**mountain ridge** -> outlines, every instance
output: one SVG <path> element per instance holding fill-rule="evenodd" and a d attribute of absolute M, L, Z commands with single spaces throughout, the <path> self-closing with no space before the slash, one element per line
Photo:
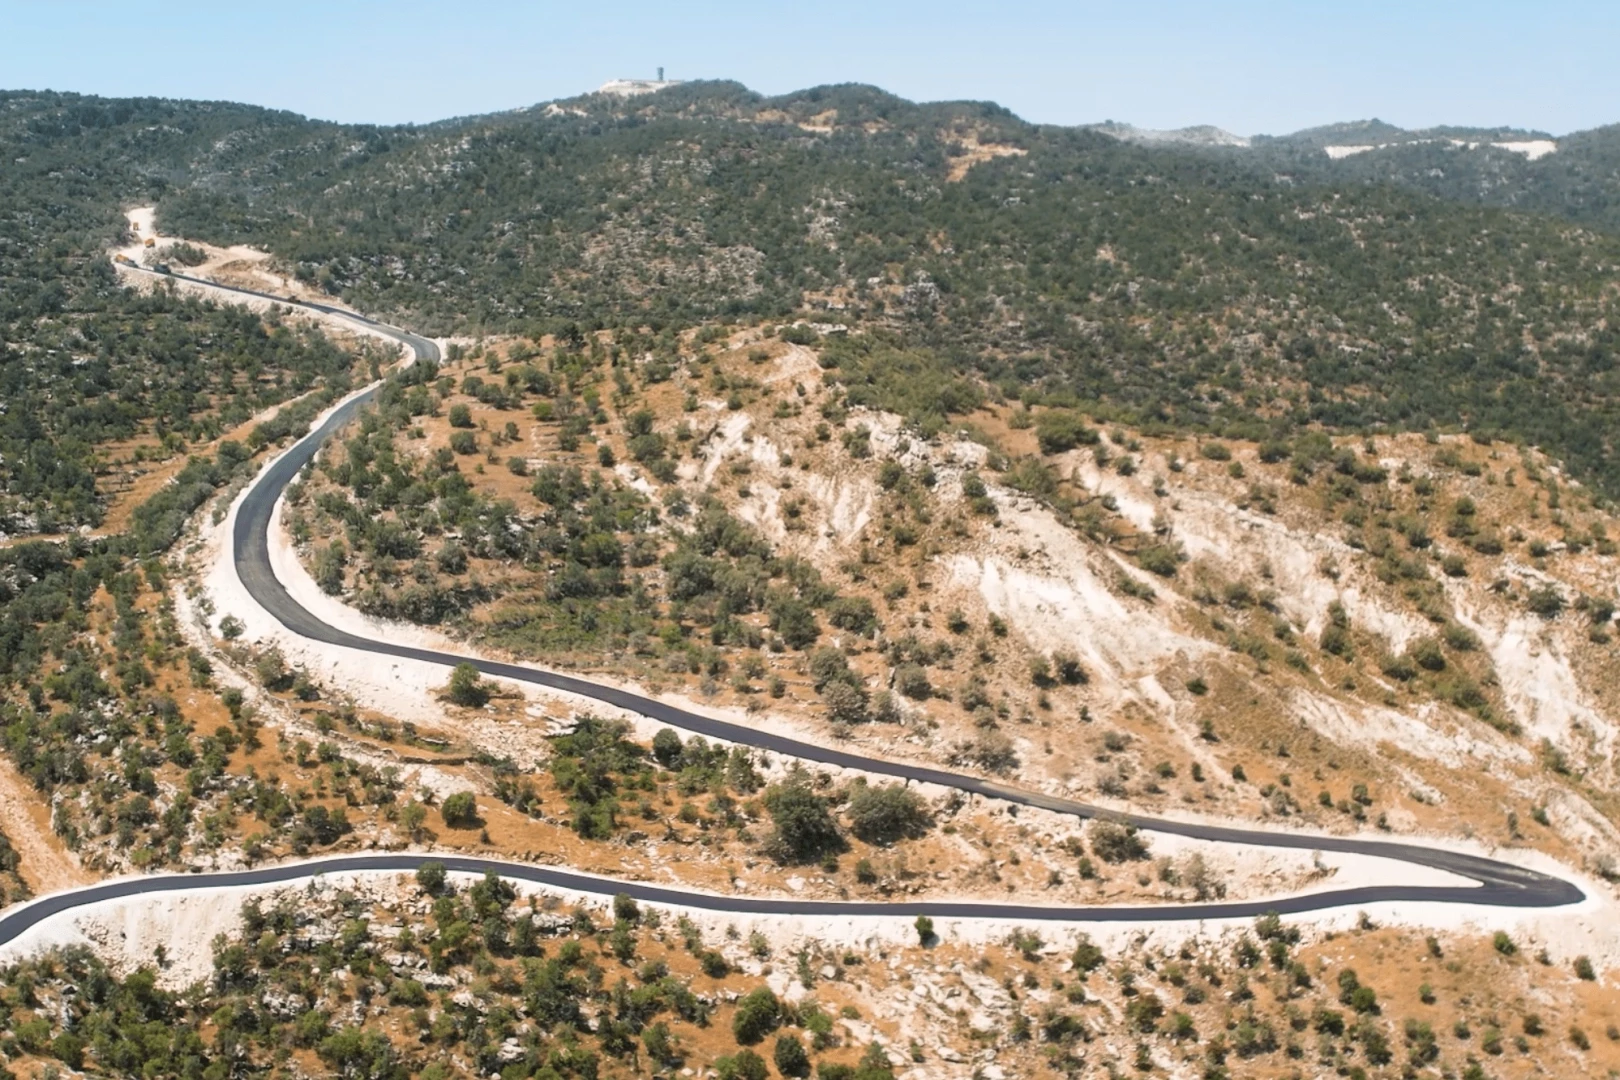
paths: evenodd
<path fill-rule="evenodd" d="M 692 82 L 629 99 L 591 93 L 529 110 L 389 128 L 335 124 L 233 105 L 19 93 L 0 98 L 0 138 L 23 187 L 71 174 L 125 203 L 154 199 L 164 232 L 267 249 L 283 271 L 363 309 L 438 333 L 574 333 L 596 324 L 665 326 L 714 318 L 779 319 L 817 313 L 866 322 L 928 359 L 937 390 L 964 378 L 1005 395 L 1101 402 L 1140 422 L 1258 437 L 1273 430 L 1403 428 L 1491 431 L 1544 446 L 1593 482 L 1620 492 L 1620 457 L 1614 445 L 1613 297 L 1606 287 L 1620 264 L 1619 197 L 1568 148 L 1533 162 L 1511 151 L 1422 143 L 1335 160 L 1307 147 L 1140 145 L 1091 129 L 1029 124 L 993 102 L 912 103 L 870 85 L 829 85 L 768 97 L 734 82 Z M 894 411 L 939 425 L 958 396 L 884 383 Z M 112 204 L 96 210 L 110 239 L 119 227 Z M 1595 161 L 1608 143 L 1598 134 L 1579 151 Z"/>

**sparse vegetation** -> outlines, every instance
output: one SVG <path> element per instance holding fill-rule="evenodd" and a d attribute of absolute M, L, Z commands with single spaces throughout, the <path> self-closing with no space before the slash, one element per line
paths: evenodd
<path fill-rule="evenodd" d="M 1134 827 L 1121 825 L 1107 821 L 1094 821 L 1089 828 L 1092 852 L 1107 863 L 1120 863 L 1145 859 L 1149 852 L 1149 844 Z"/>
<path fill-rule="evenodd" d="M 443 626 L 500 649 L 746 712 L 777 711 L 854 743 L 903 739 L 922 754 L 1036 785 L 1063 777 L 1143 808 L 1287 818 L 1296 827 L 1473 828 L 1565 856 L 1561 790 L 1592 783 L 1608 765 L 1577 737 L 1522 733 L 1524 690 L 1502 627 L 1531 613 L 1547 661 L 1603 709 L 1611 649 L 1614 451 L 1595 426 L 1615 390 L 1601 368 L 1614 320 L 1594 286 L 1614 244 L 1523 216 L 1459 211 L 1382 188 L 1327 192 L 982 115 L 980 137 L 1020 138 L 1025 162 L 983 162 L 953 184 L 933 175 L 955 146 L 913 108 L 849 87 L 776 101 L 790 121 L 759 121 L 759 100 L 698 85 L 652 100 L 634 124 L 587 100 L 583 117 L 486 118 L 460 153 L 484 163 L 478 200 L 459 171 L 397 197 L 399 226 L 436 232 L 439 257 L 478 269 L 462 282 L 413 250 L 378 256 L 377 169 L 439 161 L 441 131 L 354 130 L 265 115 L 228 173 L 202 164 L 245 112 L 18 94 L 0 136 L 14 151 L 0 210 L 19 239 L 2 252 L 4 532 L 64 535 L 0 550 L 0 650 L 6 755 L 48 808 L 51 831 L 92 873 L 188 865 L 234 847 L 248 863 L 389 836 L 510 852 L 560 837 L 597 860 L 649 857 L 772 889 L 794 874 L 818 897 L 1047 890 L 1057 903 L 1128 894 L 1207 898 L 1254 885 L 1196 856 L 1152 857 L 1145 834 L 1102 820 L 1057 848 L 1041 827 L 907 789 L 796 771 L 766 788 L 751 753 L 661 730 L 646 748 L 622 726 L 586 717 L 538 753 L 438 736 L 356 709 L 236 617 L 189 598 L 221 638 L 193 647 L 180 635 L 168 551 L 194 513 L 220 518 L 239 479 L 384 354 L 340 350 L 290 320 L 115 290 L 101 263 L 116 220 L 111 182 L 136 192 L 162 173 L 166 221 L 277 247 L 305 282 L 418 325 L 507 331 L 390 378 L 377 401 L 287 492 L 285 524 L 321 590 L 372 615 Z M 624 1069 L 879 1078 L 886 1054 L 850 1044 L 813 1001 L 757 998 L 740 945 L 699 944 L 673 977 L 650 911 L 624 903 L 601 930 L 523 914 L 497 881 L 457 891 L 440 868 L 419 875 L 434 911 L 394 972 L 361 928 L 306 947 L 277 915 L 222 948 L 215 979 L 185 995 L 75 955 L 5 973 L 11 1059 L 135 1075 L 321 1069 L 344 1075 L 447 1075 L 453 1059 L 484 1075 L 615 1075 Z M 1303 1070 L 1470 1074 L 1592 1049 L 1606 1022 L 1566 1014 L 1567 986 L 1598 978 L 1590 957 L 1562 960 L 1538 1014 L 1460 986 L 1477 954 L 1431 951 L 1412 1017 L 1376 959 L 1323 966 L 1271 919 L 1230 956 L 1120 957 L 1117 971 L 1087 942 L 1059 972 L 1027 933 L 979 959 L 1022 1003 L 981 1040 L 1027 1071 L 1111 1068 L 1093 1037 L 1127 1031 L 1145 1069 L 1177 1052 L 1210 1074 Z M 1356 740 L 1380 709 L 1461 729 L 1456 746 L 1508 747 L 1547 792 L 1512 813 L 1470 816 L 1501 789 L 1489 770 L 1430 771 L 1410 744 L 1395 769 Z M 1097 631 L 1029 595 L 1085 568 L 1130 616 Z M 1261 535 L 1238 551 L 1197 516 L 1216 497 L 1285 538 L 1315 535 L 1332 555 Z M 834 999 L 864 957 L 777 952 L 771 963 Z M 516 715 L 471 666 L 457 667 L 443 697 L 491 727 Z M 1392 351 L 1385 318 L 1358 301 L 1363 277 L 1414 283 L 1400 305 L 1416 347 Z M 441 801 L 370 762 L 380 753 L 434 763 L 467 785 Z M 799 211 L 838 190 L 833 244 L 804 246 Z M 344 172 L 341 186 L 268 169 L 266 150 Z M 0 837 L 0 903 L 27 896 L 18 851 Z M 1543 977 L 1502 932 L 1491 979 Z M 1172 714 L 1115 692 L 1150 675 L 1178 702 Z M 640 260 L 591 258 L 650 242 L 666 256 L 654 289 Z M 1201 270 L 1194 285 L 1154 256 L 1167 234 Z M 519 189 L 549 209 L 546 232 L 500 203 Z M 351 1004 L 388 1013 L 394 1039 L 340 1018 Z M 1401 434 L 1465 414 L 1496 432 Z M 231 430 L 262 407 L 313 392 L 245 435 Z M 827 288 L 840 290 L 842 331 L 814 321 Z M 211 681 L 226 662 L 256 682 L 246 697 Z M 1239 222 L 1243 244 L 1208 240 L 1208 221 Z M 107 160 L 94 182 L 72 164 L 86 146 Z M 799 124 L 826 112 L 839 135 L 808 138 Z M 488 1010 L 448 1002 L 447 972 Z M 570 202 L 582 175 L 612 197 Z M 792 178 L 757 199 L 759 168 Z M 940 860 L 944 835 L 979 858 Z M 262 990 L 309 1007 L 281 1017 Z M 717 992 L 726 978 L 742 991 L 734 1014 Z M 669 178 L 690 164 L 707 192 Z"/>

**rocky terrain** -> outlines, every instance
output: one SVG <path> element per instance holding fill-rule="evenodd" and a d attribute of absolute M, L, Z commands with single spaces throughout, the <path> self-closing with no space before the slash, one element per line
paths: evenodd
<path fill-rule="evenodd" d="M 922 920 L 903 937 L 879 927 L 795 928 L 644 908 L 622 898 L 581 902 L 426 869 L 416 879 L 337 881 L 217 902 L 130 906 L 83 918 L 71 939 L 6 971 L 0 997 L 12 1012 L 6 1052 L 16 1076 L 119 1062 L 177 1076 L 182 1060 L 290 1074 L 333 1072 L 374 1076 L 683 1075 L 949 1078 L 1146 1073 L 1180 1076 L 1434 1075 L 1479 1076 L 1600 1075 L 1620 1062 L 1614 1002 L 1587 956 L 1559 965 L 1503 932 L 1488 940 L 1381 927 L 1364 914 L 1341 929 L 1304 928 L 1272 917 L 1222 933 L 1015 927 L 997 935 L 941 936 Z M 168 1029 L 161 1043 L 142 1042 L 141 1018 Z"/>
<path fill-rule="evenodd" d="M 378 559 L 374 538 L 341 517 L 345 450 L 334 447 L 289 510 L 292 537 L 336 537 L 349 553 L 336 571 L 330 543 L 308 540 L 298 548 L 325 589 L 385 618 L 409 615 L 408 592 L 444 631 L 522 656 L 618 675 L 650 688 L 882 750 L 1015 772 L 1023 782 L 1130 805 L 1268 819 L 1319 828 L 1450 835 L 1545 853 L 1606 874 L 1616 851 L 1607 798 L 1612 776 L 1614 522 L 1590 495 L 1533 451 L 1448 435 L 1259 443 L 1155 437 L 1068 411 L 990 402 L 959 427 L 921 438 L 890 416 L 851 405 L 837 377 L 839 349 L 788 343 L 769 329 L 730 332 L 719 347 L 692 344 L 671 373 L 602 405 L 582 438 L 552 417 L 554 397 L 525 393 L 489 406 L 490 369 L 509 372 L 493 346 L 447 364 L 392 446 L 406 464 L 450 461 L 515 539 L 503 554 L 476 525 L 462 534 L 444 522 L 442 553 L 431 560 L 435 523 L 399 509 L 400 528 L 420 537 L 417 563 Z M 741 525 L 779 561 L 810 567 L 830 597 L 810 640 L 788 644 L 768 601 L 698 650 L 694 638 L 715 616 L 682 603 L 680 546 L 699 504 Z M 557 638 L 558 576 L 572 571 L 574 549 L 542 548 L 561 519 L 542 491 L 561 467 L 624 508 L 624 588 L 640 611 L 575 651 Z M 531 355 L 520 370 L 558 367 L 567 351 Z M 451 450 L 459 431 L 473 455 Z"/>
<path fill-rule="evenodd" d="M 235 142 L 230 111 L 0 95 L 15 163 L 0 210 L 62 247 L 55 272 L 5 246 L 4 373 L 32 404 L 5 411 L 6 478 L 8 536 L 0 551 L 0 905 L 126 874 L 242 869 L 357 851 L 485 855 L 752 900 L 886 901 L 892 915 L 736 917 L 441 873 L 327 875 L 299 885 L 106 900 L 39 923 L 0 953 L 0 1076 L 843 1077 L 1612 1075 L 1620 1067 L 1615 770 L 1617 556 L 1609 417 L 1613 239 L 1560 221 L 1444 207 L 1381 188 L 1331 193 L 1208 163 L 1224 153 L 1369 170 L 1454 153 L 1554 198 L 1564 160 L 1596 161 L 1593 138 L 1543 152 L 1535 133 L 1330 131 L 1243 147 L 1220 131 L 1045 133 L 987 106 L 919 108 L 859 87 L 764 99 L 721 84 L 696 84 L 474 121 L 450 151 L 435 132 L 364 133 L 270 114 Z M 352 633 L 571 672 L 761 730 L 1159 817 L 1480 853 L 1577 882 L 1587 901 L 1551 912 L 1404 901 L 1283 918 L 1074 923 L 916 917 L 924 900 L 1115 906 L 1279 899 L 1353 885 L 1459 883 L 1447 873 L 1369 856 L 1194 841 L 712 742 L 556 691 L 299 639 L 252 602 L 230 546 L 240 493 L 272 456 L 357 386 L 381 378 L 382 393 L 287 489 L 270 534 L 272 568 L 302 606 Z M 217 291 L 142 274 L 133 265 L 166 266 L 283 296 L 374 300 L 451 330 L 442 364 L 399 365 L 393 347 L 270 300 L 222 308 Z M 564 217 L 455 223 L 433 209 L 468 177 L 520 177 L 535 160 Z M 348 211 L 399 155 L 448 179 L 401 190 L 400 222 L 427 213 L 444 234 L 378 241 L 377 222 Z M 173 159 L 159 211 L 134 210 L 113 239 L 81 143 L 149 198 L 151 154 Z M 801 202 L 702 215 L 758 165 L 806 180 Z M 1115 192 L 1073 264 L 1037 224 L 1005 246 L 1019 206 L 1070 222 Z M 64 168 L 75 177 L 70 233 L 17 210 L 22 186 Z M 285 206 L 300 199 L 345 228 L 287 232 Z M 267 171 L 261 150 L 311 152 L 310 176 Z M 1191 263 L 1163 257 L 1162 238 L 1195 232 Z M 1349 271 L 1403 282 L 1398 304 Z M 582 202 L 565 159 L 597 169 Z M 563 218 L 582 224 L 566 249 L 545 236 Z M 164 234 L 189 220 L 220 244 Z"/>

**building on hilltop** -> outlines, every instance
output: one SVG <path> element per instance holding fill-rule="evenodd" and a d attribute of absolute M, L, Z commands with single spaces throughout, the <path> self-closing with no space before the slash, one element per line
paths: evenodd
<path fill-rule="evenodd" d="M 681 84 L 681 80 L 666 80 L 664 76 L 664 68 L 660 66 L 657 70 L 657 77 L 651 80 L 643 79 L 616 79 L 608 81 L 599 88 L 598 93 L 612 94 L 626 97 L 655 92 Z"/>

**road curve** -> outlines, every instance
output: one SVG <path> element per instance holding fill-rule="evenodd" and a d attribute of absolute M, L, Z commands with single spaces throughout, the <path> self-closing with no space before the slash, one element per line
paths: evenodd
<path fill-rule="evenodd" d="M 1385 858 L 1446 872 L 1477 882 L 1471 886 L 1403 885 L 1353 887 L 1254 901 L 1122 907 L 1079 907 L 942 901 L 848 902 L 726 896 L 599 877 L 540 866 L 453 855 L 359 854 L 238 872 L 135 878 L 48 897 L 0 919 L 0 945 L 35 921 L 76 905 L 135 894 L 291 881 L 325 871 L 410 870 L 430 859 L 449 867 L 603 894 L 626 892 L 641 900 L 712 910 L 760 914 L 880 915 L 921 913 L 939 917 L 1080 921 L 1166 921 L 1249 917 L 1269 911 L 1290 914 L 1392 901 L 1457 903 L 1510 908 L 1549 908 L 1581 903 L 1586 895 L 1574 882 L 1498 860 L 1419 844 L 1231 827 L 1124 813 L 931 766 L 872 758 L 709 717 L 618 688 L 551 671 L 366 638 L 327 625 L 293 599 L 271 569 L 268 538 L 274 507 L 282 492 L 327 439 L 375 397 L 377 385 L 348 400 L 262 472 L 239 504 L 232 540 L 237 571 L 250 596 L 289 631 L 318 642 L 390 656 L 445 665 L 469 663 L 488 675 L 534 684 L 595 700 L 701 735 L 822 764 L 955 789 L 977 796 L 1209 842 L 1346 853 Z M 180 280 L 349 318 L 410 348 L 420 360 L 438 360 L 439 348 L 429 340 L 348 311 L 174 274 Z"/>
<path fill-rule="evenodd" d="M 1009 921 L 1120 922 L 1253 918 L 1271 912 L 1287 916 L 1322 909 L 1321 897 L 1349 892 L 1299 895 L 1275 899 L 1174 906 L 1076 906 L 949 901 L 834 901 L 725 895 L 599 876 L 545 866 L 498 859 L 431 853 L 360 853 L 334 856 L 239 871 L 153 875 L 121 879 L 46 896 L 0 915 L 0 946 L 7 944 L 37 924 L 59 914 L 95 903 L 134 897 L 251 886 L 270 886 L 305 881 L 327 874 L 413 872 L 424 863 L 437 862 L 448 870 L 477 874 L 494 873 L 502 877 L 559 889 L 605 896 L 623 893 L 643 902 L 727 914 L 775 916 L 850 917 L 885 917 L 925 915 L 943 919 L 983 918 Z M 1354 904 L 1410 900 L 1412 891 L 1399 885 L 1357 889 Z M 1478 887 L 1432 888 L 1421 899 L 1479 904 Z"/>

